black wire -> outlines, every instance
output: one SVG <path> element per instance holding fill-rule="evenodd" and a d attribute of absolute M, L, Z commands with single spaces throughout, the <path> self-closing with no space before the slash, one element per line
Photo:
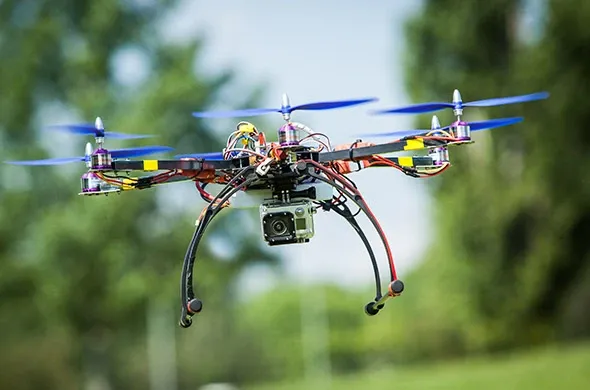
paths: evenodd
<path fill-rule="evenodd" d="M 342 209 L 335 207 L 331 207 L 330 202 L 321 202 L 324 203 L 324 208 L 333 210 L 340 215 L 345 218 L 357 233 L 361 239 L 367 250 L 371 261 L 374 274 L 375 282 L 375 292 L 376 296 L 375 301 L 379 300 L 382 296 L 381 282 L 379 270 L 375 255 L 369 242 L 366 236 L 356 220 L 354 215 L 350 212 L 350 208 L 343 204 L 341 205 Z"/>
<path fill-rule="evenodd" d="M 380 228 L 378 223 L 371 215 L 364 204 L 364 200 L 360 196 L 358 197 L 352 194 L 345 189 L 339 186 L 332 180 L 323 177 L 323 176 L 316 174 L 313 170 L 309 170 L 308 173 L 311 176 L 315 177 L 319 180 L 326 183 L 331 185 L 341 191 L 358 206 L 362 210 L 373 225 L 379 235 L 384 246 L 387 249 L 388 246 L 386 238 L 384 234 Z M 389 264 L 390 274 L 393 279 L 393 267 L 390 261 L 388 261 Z M 310 166 L 313 167 L 313 165 Z"/>
<path fill-rule="evenodd" d="M 204 201 L 208 203 L 211 203 L 211 200 L 207 198 L 205 194 L 204 194 L 199 191 L 198 190 L 199 194 Z M 203 183 L 201 186 L 201 190 L 205 191 L 204 190 L 208 183 Z"/>
<path fill-rule="evenodd" d="M 333 170 L 340 175 L 346 180 L 356 189 L 358 189 L 357 185 L 348 177 L 341 172 L 339 166 L 337 165 L 331 165 L 332 169 Z"/>
<path fill-rule="evenodd" d="M 110 179 L 117 179 L 124 178 L 122 179 L 134 180 L 128 175 L 120 175 L 116 174 L 114 175 L 110 175 L 103 173 L 102 174 L 103 176 Z"/>
<path fill-rule="evenodd" d="M 235 186 L 232 185 L 247 174 L 255 167 L 247 167 L 241 171 L 224 187 L 207 208 L 203 216 L 195 230 L 184 258 L 181 276 L 181 300 L 182 306 L 181 325 L 190 326 L 190 318 L 191 314 L 188 311 L 187 305 L 190 300 L 194 299 L 193 282 L 193 269 L 199 242 L 202 238 L 206 228 L 213 218 L 217 215 L 229 198 L 243 187 L 247 187 L 252 182 L 257 179 L 257 176 L 252 176 L 239 185 Z M 222 197 L 219 203 L 215 205 L 215 201 L 219 200 L 220 196 Z"/>
<path fill-rule="evenodd" d="M 362 212 L 362 210 L 359 206 L 357 210 L 357 211 L 351 216 L 356 217 Z"/>
<path fill-rule="evenodd" d="M 212 203 L 214 203 L 222 196 L 223 191 L 227 191 L 232 188 L 230 187 L 235 183 L 242 178 L 246 176 L 247 173 L 256 169 L 256 167 L 254 166 L 249 166 L 245 168 L 244 168 L 234 176 L 212 201 Z"/>
<path fill-rule="evenodd" d="M 183 280 L 185 280 L 186 274 L 189 270 L 192 270 L 195 258 L 196 248 L 194 248 L 193 241 L 199 242 L 203 231 L 210 221 L 221 209 L 223 205 L 231 195 L 239 190 L 241 186 L 234 187 L 233 184 L 245 176 L 250 171 L 254 169 L 254 167 L 246 167 L 233 177 L 211 202 L 207 208 L 199 224 L 195 230 L 195 240 L 192 240 L 185 257 L 185 260 L 189 259 L 187 271 L 183 270 Z M 185 296 L 190 299 L 195 298 L 192 295 L 192 284 L 189 279 L 187 295 Z M 223 197 L 222 201 L 216 204 L 220 197 Z M 255 176 L 251 180 L 255 179 Z"/>
<path fill-rule="evenodd" d="M 338 165 L 331 165 L 332 169 L 333 170 L 337 173 L 356 189 L 358 189 L 358 188 L 355 182 L 351 179 L 345 175 L 341 173 L 340 169 Z M 353 216 L 355 217 L 359 215 L 361 211 L 362 211 L 360 207 L 359 208 Z M 339 204 L 343 204 L 347 201 L 345 196 L 345 200 L 340 202 Z"/>
<path fill-rule="evenodd" d="M 341 175 L 343 174 L 340 175 L 346 180 L 356 189 L 358 189 L 358 188 L 355 182 L 351 179 L 345 175 Z"/>
<path fill-rule="evenodd" d="M 336 202 L 333 201 L 332 205 L 338 206 L 347 204 L 348 198 L 339 188 L 336 189 L 340 195 L 339 197 L 334 197 L 335 200 L 336 198 Z M 353 217 L 354 217 L 358 216 L 361 212 L 362 211 L 360 207 L 359 206 L 357 210 L 353 215 L 352 213 Z"/>

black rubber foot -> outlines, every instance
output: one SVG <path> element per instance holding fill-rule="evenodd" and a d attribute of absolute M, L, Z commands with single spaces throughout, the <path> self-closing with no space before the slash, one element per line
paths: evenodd
<path fill-rule="evenodd" d="M 193 299 L 188 302 L 187 307 L 188 311 L 193 314 L 198 313 L 202 310 L 203 306 L 203 302 L 197 299 Z"/>
<path fill-rule="evenodd" d="M 179 321 L 179 325 L 183 328 L 187 328 L 190 327 L 192 323 L 192 319 L 189 317 L 185 317 L 187 318 L 183 318 Z"/>
<path fill-rule="evenodd" d="M 389 288 L 390 292 L 396 295 L 398 295 L 402 293 L 404 289 L 404 283 L 400 280 L 395 280 L 390 283 Z"/>
<path fill-rule="evenodd" d="M 381 308 L 377 307 L 375 304 L 375 302 L 368 302 L 370 303 L 366 304 L 364 310 L 367 315 L 372 316 L 373 316 L 379 313 L 380 310 L 383 306 L 384 305 L 379 305 Z"/>

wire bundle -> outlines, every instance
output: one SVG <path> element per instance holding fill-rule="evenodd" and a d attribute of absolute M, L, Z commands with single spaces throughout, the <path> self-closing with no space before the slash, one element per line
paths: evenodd
<path fill-rule="evenodd" d="M 236 128 L 236 130 L 229 135 L 224 152 L 224 159 L 238 158 L 253 155 L 264 158 L 264 155 L 260 153 L 261 147 L 261 138 L 263 138 L 255 126 L 248 122 L 239 122 Z"/>

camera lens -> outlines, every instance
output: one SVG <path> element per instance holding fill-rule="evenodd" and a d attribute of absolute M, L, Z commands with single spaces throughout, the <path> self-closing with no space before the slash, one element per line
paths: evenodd
<path fill-rule="evenodd" d="M 283 208 L 273 212 L 264 214 L 262 218 L 262 227 L 265 240 L 272 245 L 279 245 L 297 242 L 297 238 L 295 226 L 295 215 L 289 210 L 285 210 Z"/>
<path fill-rule="evenodd" d="M 287 227 L 283 220 L 276 220 L 271 223 L 271 228 L 274 234 L 279 235 L 286 233 L 287 229 Z"/>

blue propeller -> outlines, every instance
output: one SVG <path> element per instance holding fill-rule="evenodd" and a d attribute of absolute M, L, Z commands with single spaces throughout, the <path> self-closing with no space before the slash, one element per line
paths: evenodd
<path fill-rule="evenodd" d="M 381 115 L 382 114 L 411 114 L 432 112 L 441 110 L 447 108 L 451 108 L 457 111 L 461 111 L 465 107 L 486 107 L 520 103 L 545 99 L 549 97 L 549 93 L 545 92 L 541 92 L 525 95 L 509 97 L 488 99 L 463 103 L 460 92 L 458 90 L 454 90 L 452 103 L 440 102 L 433 102 L 417 104 L 408 106 L 390 109 L 372 111 L 373 114 Z M 455 115 L 463 115 L 459 113 Z"/>
<path fill-rule="evenodd" d="M 110 155 L 113 159 L 134 157 L 148 155 L 173 150 L 173 148 L 165 146 L 144 146 L 146 147 L 129 148 L 109 150 Z M 90 156 L 79 156 L 81 157 L 76 157 L 54 158 L 38 160 L 18 161 L 6 161 L 6 163 L 16 165 L 30 165 L 34 166 L 49 165 L 59 165 L 77 162 L 84 162 Z"/>
<path fill-rule="evenodd" d="M 482 121 L 468 122 L 471 131 L 485 130 L 514 124 L 523 121 L 524 117 L 512 117 L 510 118 L 502 118 Z M 382 137 L 389 137 L 393 136 L 400 137 L 419 135 L 423 135 L 438 130 L 446 130 L 450 129 L 452 125 L 449 125 L 444 127 L 436 126 L 435 123 L 438 123 L 438 119 L 434 115 L 432 129 L 428 130 L 424 129 L 410 130 L 404 130 L 385 133 L 364 134 L 365 136 Z"/>
<path fill-rule="evenodd" d="M 100 117 L 96 117 L 95 124 L 89 124 L 57 125 L 48 126 L 47 128 L 50 129 L 61 130 L 72 134 L 81 135 L 92 135 L 96 137 L 105 137 L 117 139 L 136 139 L 153 137 L 153 135 L 143 135 L 129 134 L 105 131 L 103 123 Z"/>
<path fill-rule="evenodd" d="M 211 152 L 207 153 L 203 153 L 185 154 L 173 156 L 178 159 L 184 158 L 188 158 L 203 159 L 212 161 L 215 160 L 224 160 L 222 152 Z"/>
<path fill-rule="evenodd" d="M 333 101 L 319 102 L 296 105 L 297 106 L 291 106 L 287 95 L 283 93 L 282 102 L 282 106 L 279 108 L 258 108 L 227 111 L 193 112 L 192 115 L 198 118 L 219 118 L 242 117 L 246 117 L 262 115 L 275 112 L 280 113 L 287 119 L 292 112 L 298 110 L 305 110 L 309 111 L 316 110 L 326 110 L 352 106 L 377 101 L 377 98 L 351 99 L 352 100 Z"/>

